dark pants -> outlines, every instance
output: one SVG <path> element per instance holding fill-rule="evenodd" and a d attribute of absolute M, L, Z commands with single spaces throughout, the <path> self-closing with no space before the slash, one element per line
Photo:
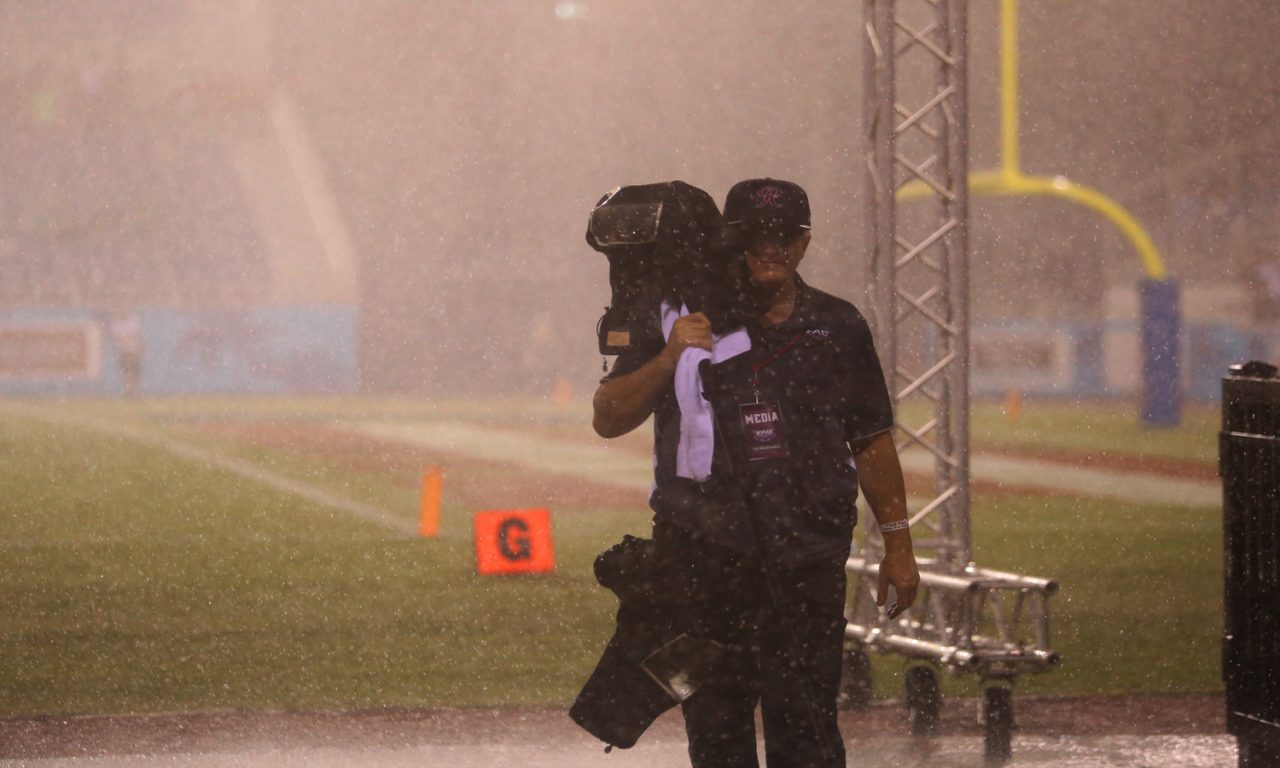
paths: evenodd
<path fill-rule="evenodd" d="M 761 708 L 768 768 L 843 768 L 846 759 L 837 723 L 837 701 L 845 624 L 845 557 L 831 558 L 792 568 L 761 572 L 756 558 L 744 558 L 680 534 L 654 530 L 659 552 L 669 556 L 673 572 L 681 575 L 681 600 L 689 607 L 689 624 L 696 634 L 719 640 L 737 651 L 724 671 L 682 704 L 693 768 L 757 766 L 755 720 L 756 705 Z"/>

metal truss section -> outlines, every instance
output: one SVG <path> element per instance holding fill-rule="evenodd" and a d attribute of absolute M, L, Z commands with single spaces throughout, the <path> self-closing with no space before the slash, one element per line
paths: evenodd
<path fill-rule="evenodd" d="M 1011 678 L 1025 671 L 1044 671 L 1058 664 L 1058 654 L 1051 649 L 1048 599 L 1059 589 L 1056 582 L 970 566 L 957 575 L 939 571 L 934 562 L 922 561 L 922 580 L 916 608 L 891 621 L 875 603 L 874 587 L 878 573 L 878 565 L 856 556 L 848 562 L 848 569 L 860 576 L 852 592 L 851 618 L 847 634 L 872 649 L 940 663 L 956 671 L 972 673 L 982 678 Z"/>
<path fill-rule="evenodd" d="M 864 0 L 865 49 L 864 120 L 867 172 L 867 246 L 872 255 L 869 305 L 879 353 L 894 400 L 899 453 L 922 452 L 933 460 L 935 481 L 922 502 L 911 501 L 910 521 L 923 579 L 915 607 L 891 621 L 874 601 L 883 541 L 873 527 L 861 554 L 847 561 L 852 583 L 847 634 L 856 649 L 898 653 L 990 679 L 1011 679 L 1023 672 L 1048 670 L 1058 661 L 1050 646 L 1048 598 L 1058 589 L 1055 582 L 975 567 L 971 561 L 969 458 L 969 326 L 966 0 Z M 907 184 L 928 190 L 929 200 L 898 206 L 900 190 Z"/>
<path fill-rule="evenodd" d="M 866 137 L 870 247 L 872 252 L 872 317 L 897 416 L 899 452 L 922 451 L 933 457 L 936 480 L 928 502 L 910 516 L 918 547 L 931 551 L 942 570 L 958 574 L 970 565 L 968 420 L 967 99 L 966 2 L 959 0 L 865 0 Z M 898 208 L 898 189 L 915 180 L 931 191 L 930 201 Z M 905 83 L 922 86 L 911 89 L 900 87 Z"/>

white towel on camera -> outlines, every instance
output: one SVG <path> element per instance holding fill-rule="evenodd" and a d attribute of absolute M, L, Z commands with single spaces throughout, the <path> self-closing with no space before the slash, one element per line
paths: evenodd
<path fill-rule="evenodd" d="M 712 351 L 690 346 L 683 351 L 678 361 L 674 379 L 675 392 L 681 415 L 680 431 L 676 457 L 676 472 L 678 476 L 701 482 L 710 476 L 714 449 L 714 428 L 711 407 L 703 397 L 699 366 L 700 361 L 708 359 L 714 364 L 724 361 L 750 350 L 751 344 L 746 328 L 740 327 L 723 335 L 713 335 Z M 669 339 L 673 325 L 678 318 L 689 314 L 687 307 L 683 304 L 677 309 L 664 300 L 661 307 L 661 317 L 664 339 Z"/>

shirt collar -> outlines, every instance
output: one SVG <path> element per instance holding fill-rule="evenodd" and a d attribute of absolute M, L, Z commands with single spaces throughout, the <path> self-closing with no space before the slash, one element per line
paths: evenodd
<path fill-rule="evenodd" d="M 798 330 L 813 327 L 815 319 L 812 315 L 811 303 L 810 299 L 813 289 L 808 286 L 799 275 L 795 273 L 796 292 L 795 303 L 791 315 L 785 320 L 764 330 L 784 329 Z"/>

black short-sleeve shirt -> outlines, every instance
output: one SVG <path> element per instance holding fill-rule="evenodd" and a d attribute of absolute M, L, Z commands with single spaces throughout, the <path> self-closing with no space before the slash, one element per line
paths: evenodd
<path fill-rule="evenodd" d="M 717 440 L 712 469 L 712 480 L 733 482 L 744 491 L 753 515 L 748 529 L 723 510 L 711 509 L 703 515 L 690 509 L 689 481 L 675 475 L 681 416 L 672 388 L 662 395 L 655 410 L 655 491 L 649 499 L 658 519 L 713 538 L 721 535 L 727 545 L 741 544 L 744 535 L 758 536 L 773 562 L 788 565 L 848 553 L 856 518 L 857 476 L 848 444 L 888 430 L 893 426 L 892 406 L 867 322 L 852 304 L 809 286 L 797 277 L 797 305 L 787 321 L 768 327 L 754 325 L 748 328 L 752 344 L 746 353 L 714 365 L 702 365 L 703 393 L 715 413 Z M 779 414 L 786 455 L 754 458 L 748 453 L 742 406 L 757 403 L 773 404 Z M 606 380 L 636 370 L 662 349 L 654 342 L 621 355 Z M 713 494 L 701 497 L 715 508 Z"/>

